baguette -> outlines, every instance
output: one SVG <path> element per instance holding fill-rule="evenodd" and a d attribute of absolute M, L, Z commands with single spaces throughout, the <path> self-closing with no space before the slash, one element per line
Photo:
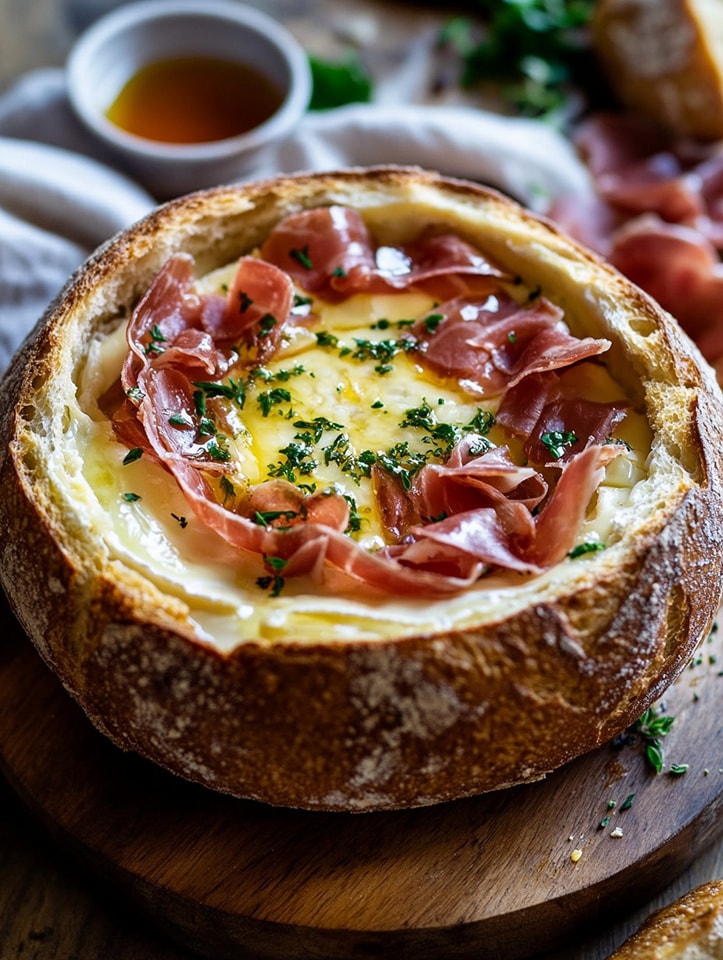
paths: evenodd
<path fill-rule="evenodd" d="M 601 0 L 595 6 L 591 23 L 593 45 L 610 87 L 624 105 L 645 114 L 675 134 L 705 140 L 717 140 L 723 138 L 723 11 L 718 0 Z"/>
<path fill-rule="evenodd" d="M 709 630 L 720 600 L 723 559 L 721 476 L 723 405 L 711 371 L 671 318 L 640 290 L 553 227 L 492 190 L 419 170 L 390 167 L 297 176 L 205 191 L 172 201 L 102 247 L 70 281 L 15 359 L 1 386 L 0 577 L 18 618 L 42 656 L 98 728 L 119 746 L 212 789 L 273 804 L 323 810 L 362 811 L 421 806 L 537 779 L 622 732 L 673 682 Z M 253 296 L 277 298 L 294 278 L 297 318 L 283 326 L 265 309 L 225 355 L 231 371 L 178 374 L 176 350 L 209 342 L 199 329 L 167 333 L 191 305 L 253 313 L 248 288 L 234 286 L 242 268 L 261 280 Z M 543 384 L 571 408 L 604 411 L 600 428 L 547 427 L 542 454 L 508 413 L 522 397 L 526 420 Z M 347 266 L 315 276 L 319 240 L 308 224 L 322 221 L 346 241 Z M 540 360 L 517 341 L 539 316 L 561 339 Z M 460 309 L 503 323 L 510 312 L 517 324 L 489 354 L 476 352 L 489 333 Z M 519 479 L 509 497 L 477 481 L 489 462 Z M 368 233 L 381 267 L 367 265 L 348 225 Z M 510 356 L 517 357 L 518 385 L 496 383 Z M 474 356 L 488 358 L 471 373 L 456 371 L 472 346 Z M 369 457 L 349 455 L 349 437 L 364 437 Z M 464 267 L 435 269 L 451 249 Z M 401 280 L 410 259 L 424 270 Z M 172 270 L 194 274 L 184 287 Z"/>
<path fill-rule="evenodd" d="M 609 960 L 721 960 L 723 956 L 723 881 L 712 881 L 697 887 L 650 916 L 640 929 L 629 938 L 610 956 Z"/>

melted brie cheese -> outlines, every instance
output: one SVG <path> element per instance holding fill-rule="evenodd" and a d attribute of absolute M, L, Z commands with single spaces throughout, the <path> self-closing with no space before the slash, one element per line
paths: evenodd
<path fill-rule="evenodd" d="M 280 596 L 271 598 L 255 582 L 264 569 L 242 569 L 236 551 L 196 519 L 171 475 L 146 457 L 124 465 L 127 449 L 115 440 L 110 422 L 100 412 L 96 399 L 115 382 L 127 348 L 124 325 L 93 342 L 80 381 L 71 449 L 83 465 L 74 471 L 74 497 L 110 554 L 186 604 L 200 638 L 227 652 L 244 639 L 310 638 L 323 634 L 344 639 L 399 636 L 425 630 L 461 629 L 503 609 L 510 614 L 543 594 L 557 575 L 556 569 L 526 581 L 502 573 L 489 576 L 458 596 L 431 601 L 416 597 L 339 598 L 310 591 L 307 583 L 288 579 Z M 406 450 L 410 456 L 429 454 L 428 431 L 405 423 L 414 409 L 430 408 L 436 422 L 464 428 L 483 410 L 494 414 L 495 403 L 478 403 L 450 380 L 442 380 L 415 363 L 412 355 L 396 347 L 410 321 L 433 311 L 434 303 L 423 293 L 405 292 L 381 296 L 359 294 L 339 304 L 314 303 L 327 338 L 319 343 L 315 334 L 302 326 L 292 332 L 270 362 L 249 380 L 243 411 L 228 415 L 233 428 L 225 441 L 235 463 L 231 481 L 257 483 L 276 475 L 319 489 L 334 489 L 344 494 L 355 507 L 358 528 L 349 534 L 370 550 L 385 542 L 369 479 L 352 466 L 363 451 Z M 610 463 L 578 538 L 578 543 L 614 544 L 634 510 L 633 490 L 646 477 L 645 462 L 650 450 L 650 430 L 643 416 L 631 410 L 615 433 L 628 447 Z M 625 395 L 602 366 L 588 364 L 584 388 L 593 400 L 623 400 Z M 232 279 L 234 264 L 198 281 L 199 292 L 218 290 Z M 490 444 L 511 443 L 509 436 L 495 425 L 486 436 Z"/>

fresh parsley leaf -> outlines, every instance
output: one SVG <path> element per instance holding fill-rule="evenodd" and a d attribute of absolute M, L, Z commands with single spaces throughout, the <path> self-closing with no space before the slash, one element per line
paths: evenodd
<path fill-rule="evenodd" d="M 560 459 L 565 455 L 566 451 L 578 441 L 576 433 L 567 431 L 551 431 L 542 434 L 540 438 L 543 445 L 547 448 L 554 459 Z"/>
<path fill-rule="evenodd" d="M 142 457 L 143 453 L 142 448 L 138 447 L 134 447 L 129 450 L 124 457 L 122 462 L 124 466 L 134 462 L 138 460 Z"/>

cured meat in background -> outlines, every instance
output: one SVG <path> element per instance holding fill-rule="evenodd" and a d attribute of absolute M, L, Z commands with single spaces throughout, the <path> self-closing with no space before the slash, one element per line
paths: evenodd
<path fill-rule="evenodd" d="M 554 201 L 546 213 L 570 234 L 600 254 L 651 295 L 676 318 L 723 379 L 723 170 L 723 143 L 701 143 L 674 137 L 644 119 L 624 115 L 598 114 L 585 121 L 575 133 L 575 143 L 592 176 L 596 193 L 587 198 L 563 197 Z"/>

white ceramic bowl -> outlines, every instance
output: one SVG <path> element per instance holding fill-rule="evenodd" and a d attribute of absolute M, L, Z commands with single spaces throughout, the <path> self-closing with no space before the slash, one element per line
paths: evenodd
<path fill-rule="evenodd" d="M 123 162 L 131 174 L 160 199 L 241 178 L 268 145 L 291 132 L 306 110 L 311 90 L 310 70 L 305 52 L 286 28 L 259 10 L 232 0 L 146 0 L 121 7 L 100 19 L 82 34 L 72 49 L 66 66 L 70 102 L 81 122 Z M 180 57 L 208 57 L 239 62 L 261 72 L 282 91 L 282 103 L 269 119 L 245 133 L 222 140 L 177 144 L 150 140 L 125 131 L 107 118 L 106 112 L 128 80 L 150 62 Z"/>

